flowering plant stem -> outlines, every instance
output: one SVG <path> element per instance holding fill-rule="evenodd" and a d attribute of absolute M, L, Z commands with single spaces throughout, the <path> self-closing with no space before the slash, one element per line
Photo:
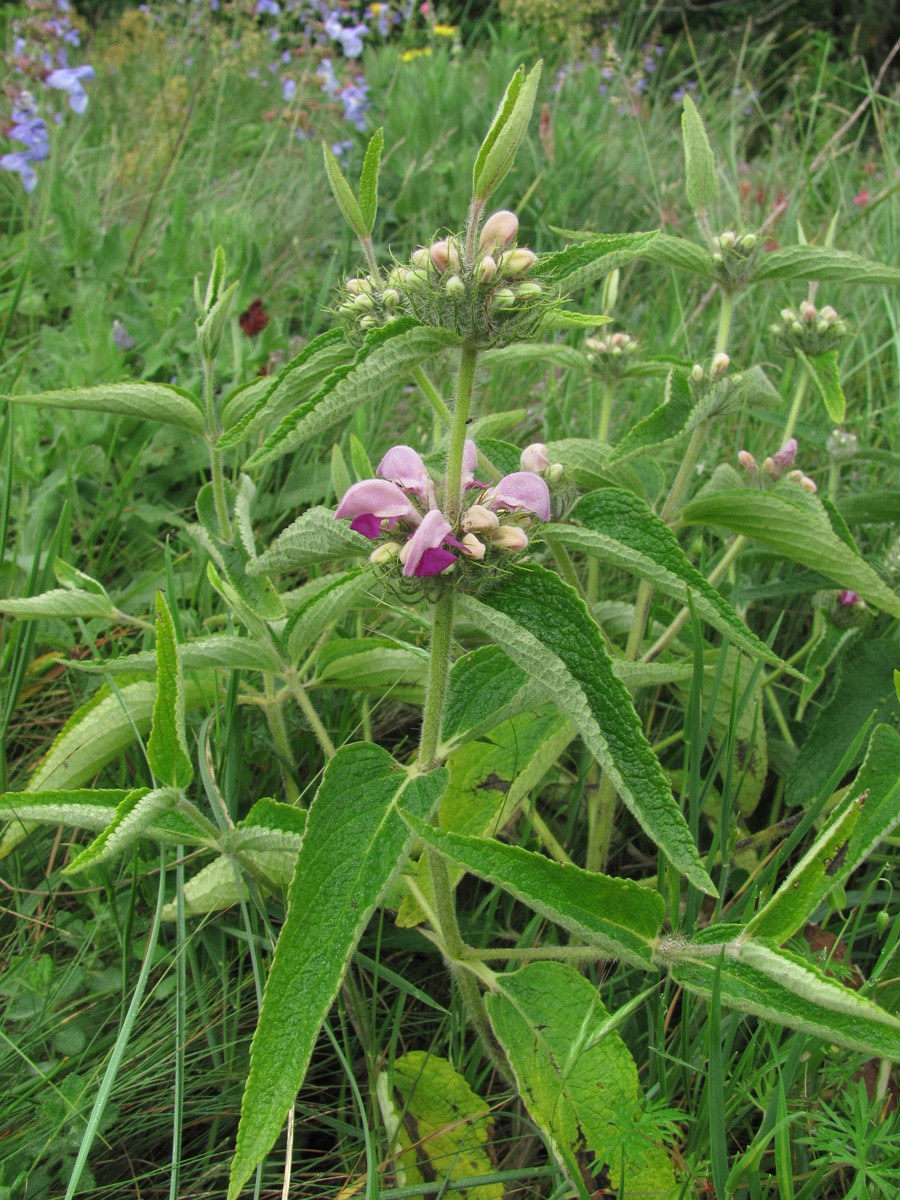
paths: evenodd
<path fill-rule="evenodd" d="M 206 431 L 210 446 L 211 473 L 215 508 L 220 535 L 224 541 L 230 538 L 230 523 L 225 488 L 223 457 L 221 452 L 216 448 L 215 441 L 220 431 L 217 411 L 215 405 L 214 381 L 215 365 L 213 360 L 204 358 L 203 366 Z"/>

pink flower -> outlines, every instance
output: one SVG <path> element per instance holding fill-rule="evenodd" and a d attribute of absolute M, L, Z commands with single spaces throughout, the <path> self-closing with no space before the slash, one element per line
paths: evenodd
<path fill-rule="evenodd" d="M 851 590 L 845 589 L 840 592 L 838 598 L 841 605 L 849 607 L 857 605 L 861 602 L 858 594 Z"/>
<path fill-rule="evenodd" d="M 540 476 L 528 471 L 519 471 L 506 476 L 485 493 L 484 505 L 493 511 L 500 509 L 510 511 L 532 513 L 545 521 L 550 521 L 550 498 L 548 486 Z"/>
<path fill-rule="evenodd" d="M 426 508 L 435 507 L 435 499 L 434 486 L 421 457 L 414 449 L 405 445 L 397 445 L 387 452 L 376 469 L 376 474 L 392 482 L 405 491 L 414 494 Z"/>
<path fill-rule="evenodd" d="M 854 205 L 860 207 L 864 206 L 869 203 L 869 193 L 867 189 L 863 188 L 854 198 L 853 201 Z"/>
<path fill-rule="evenodd" d="M 773 460 L 776 470 L 776 475 L 779 475 L 784 469 L 793 467 L 796 459 L 798 445 L 796 439 L 792 437 L 788 439 L 778 452 L 773 456 Z"/>
<path fill-rule="evenodd" d="M 381 520 L 387 519 L 391 529 L 398 519 L 412 520 L 417 525 L 422 518 L 398 485 L 390 481 L 372 479 L 353 484 L 344 495 L 335 513 L 335 519 L 351 518 L 351 528 L 374 541 L 382 533 Z"/>
<path fill-rule="evenodd" d="M 432 509 L 425 515 L 416 531 L 401 552 L 400 558 L 403 563 L 402 572 L 404 576 L 426 577 L 439 574 L 457 560 L 455 556 L 443 548 L 443 542 L 448 541 L 459 548 L 460 544 L 452 535 L 452 527 L 438 509 Z"/>

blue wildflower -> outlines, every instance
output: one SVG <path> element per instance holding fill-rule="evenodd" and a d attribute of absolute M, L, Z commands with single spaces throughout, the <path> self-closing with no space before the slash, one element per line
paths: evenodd
<path fill-rule="evenodd" d="M 79 114 L 84 113 L 88 104 L 88 96 L 80 81 L 96 78 L 94 70 L 89 64 L 75 68 L 60 68 L 51 72 L 44 80 L 46 87 L 67 91 L 71 109 Z"/>
<path fill-rule="evenodd" d="M 266 14 L 278 17 L 281 13 L 281 7 L 277 0 L 257 0 L 255 11 L 257 15 L 262 15 Z"/>
<path fill-rule="evenodd" d="M 283 99 L 286 103 L 290 103 L 296 94 L 297 86 L 296 82 L 293 78 L 287 77 L 282 78 L 282 93 Z"/>

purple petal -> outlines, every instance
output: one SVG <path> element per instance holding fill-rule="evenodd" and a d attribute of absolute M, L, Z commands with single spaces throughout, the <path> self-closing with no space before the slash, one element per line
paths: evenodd
<path fill-rule="evenodd" d="M 456 561 L 455 556 L 443 548 L 428 548 L 424 552 L 414 572 L 415 577 L 426 577 L 438 575 L 452 563 Z"/>
<path fill-rule="evenodd" d="M 381 518 L 371 513 L 365 513 L 358 516 L 351 522 L 350 528 L 355 531 L 372 540 L 378 539 L 381 533 Z"/>
<path fill-rule="evenodd" d="M 345 494 L 335 512 L 335 519 L 350 518 L 372 515 L 378 518 L 405 518 L 418 523 L 419 516 L 406 495 L 396 484 L 386 480 L 374 479 L 362 481 L 351 486 Z"/>
<path fill-rule="evenodd" d="M 550 520 L 550 497 L 547 485 L 539 475 L 525 471 L 519 471 L 506 476 L 486 493 L 485 505 L 493 511 L 500 509 L 529 512 L 546 521 Z"/>
<path fill-rule="evenodd" d="M 430 508 L 434 506 L 434 488 L 422 458 L 415 450 L 406 445 L 397 445 L 387 452 L 376 469 L 376 474 L 419 498 L 423 504 Z"/>
<path fill-rule="evenodd" d="M 421 575 L 420 566 L 427 551 L 440 549 L 442 543 L 452 531 L 452 527 L 438 509 L 431 509 L 424 517 L 410 540 L 406 557 L 403 567 L 404 576 Z M 433 555 L 425 565 L 425 573 L 433 574 L 438 572 L 427 569 L 434 561 Z M 441 570 L 448 565 L 448 561 L 444 561 Z M 452 559 L 448 552 L 444 552 Z"/>
<path fill-rule="evenodd" d="M 773 456 L 773 460 L 779 473 L 786 468 L 792 467 L 796 459 L 798 444 L 795 438 L 789 438 L 777 453 Z"/>

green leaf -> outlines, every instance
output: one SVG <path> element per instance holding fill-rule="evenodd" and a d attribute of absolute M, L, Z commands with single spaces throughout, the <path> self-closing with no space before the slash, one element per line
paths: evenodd
<path fill-rule="evenodd" d="M 563 287 L 566 292 L 573 292 L 593 284 L 613 270 L 641 256 L 657 236 L 657 230 L 643 232 L 599 235 L 579 244 L 567 247 L 561 251 L 540 256 L 533 269 L 535 274 L 553 286 Z M 594 325 L 605 324 L 605 317 L 591 317 L 588 323 Z"/>
<path fill-rule="evenodd" d="M 148 834 L 151 827 L 161 815 L 169 812 L 177 806 L 181 794 L 177 788 L 163 787 L 149 791 L 145 788 L 138 788 L 128 793 L 117 806 L 111 823 L 83 850 L 72 859 L 64 869 L 65 874 L 74 874 L 117 855 L 130 846 L 138 837 Z"/>
<path fill-rule="evenodd" d="M 576 725 L 588 749 L 594 755 L 632 813 L 677 870 L 702 890 L 715 895 L 715 888 L 704 867 L 663 772 L 644 735 L 628 691 L 614 672 L 599 629 L 579 596 L 555 574 L 533 563 L 509 567 L 499 585 L 477 597 L 461 595 L 459 603 L 461 614 L 502 645 L 509 657 L 541 683 L 547 693 Z"/>
<path fill-rule="evenodd" d="M 149 382 L 128 381 L 121 383 L 32 394 L 7 395 L 2 398 L 16 404 L 68 410 L 98 411 L 175 425 L 202 436 L 205 428 L 204 416 L 197 400 L 191 393 L 173 385 Z"/>
<path fill-rule="evenodd" d="M 336 157 L 328 145 L 323 141 L 322 146 L 326 173 L 330 187 L 340 210 L 356 236 L 362 241 L 366 238 L 369 231 L 359 203 L 353 193 L 343 173 Z"/>
<path fill-rule="evenodd" d="M 59 588 L 32 597 L 0 599 L 0 612 L 26 620 L 48 617 L 68 618 L 73 617 L 114 619 L 120 615 L 107 596 L 99 595 L 92 591 L 70 588 Z"/>
<path fill-rule="evenodd" d="M 812 725 L 801 744 L 787 777 L 785 788 L 785 802 L 790 805 L 806 804 L 821 791 L 851 745 L 859 730 L 874 714 L 877 721 L 896 721 L 900 715 L 900 707 L 892 685 L 892 671 L 898 652 L 897 641 L 886 638 L 857 642 L 848 646 L 837 661 L 834 689 L 827 702 L 820 708 Z"/>
<path fill-rule="evenodd" d="M 712 257 L 706 248 L 686 239 L 675 237 L 661 232 L 648 247 L 643 256 L 653 263 L 693 272 L 708 278 L 712 275 Z"/>
<path fill-rule="evenodd" d="M 840 513 L 849 524 L 887 524 L 900 523 L 900 491 L 883 490 L 843 496 L 837 502 Z"/>
<path fill-rule="evenodd" d="M 451 776 L 438 813 L 439 826 L 444 830 L 477 837 L 496 836 L 509 822 L 520 807 L 527 808 L 529 794 L 540 782 L 575 736 L 575 727 L 552 706 L 546 713 L 526 711 L 494 727 L 483 740 L 469 741 L 455 750 L 445 761 Z M 433 910 L 434 896 L 429 860 L 424 854 L 403 878 L 410 892 L 400 904 L 396 924 L 401 927 L 412 926 L 425 919 L 426 914 L 417 897 L 421 895 Z M 450 870 L 451 885 L 455 887 L 465 873 L 459 867 Z"/>
<path fill-rule="evenodd" d="M 371 479 L 376 475 L 363 443 L 355 434 L 351 434 L 350 445 L 351 462 L 358 481 Z"/>
<path fill-rule="evenodd" d="M 678 946 L 674 941 L 668 950 L 669 972 L 676 983 L 708 1000 L 719 972 L 721 1001 L 725 1005 L 775 1023 L 788 1026 L 860 1052 L 869 1057 L 900 1058 L 900 1020 L 852 990 L 846 988 L 798 956 L 763 943 L 739 937 L 722 943 L 716 941 L 717 931 L 714 926 L 688 943 Z"/>
<path fill-rule="evenodd" d="M 544 368 L 557 366 L 562 368 L 586 372 L 591 368 L 590 360 L 586 354 L 572 347 L 559 343 L 518 343 L 513 345 L 485 350 L 479 358 L 479 365 L 488 368 L 538 364 Z"/>
<path fill-rule="evenodd" d="M 304 513 L 287 527 L 276 539 L 248 568 L 252 572 L 274 573 L 293 570 L 311 565 L 370 554 L 373 542 L 350 529 L 348 521 L 335 521 L 332 511 L 322 507 L 315 507 Z"/>
<path fill-rule="evenodd" d="M 360 692 L 390 693 L 397 699 L 417 704 L 421 702 L 428 674 L 428 652 L 422 648 L 370 636 L 361 638 L 332 638 L 319 651 L 316 658 L 315 677 L 307 683 L 309 687 L 341 687 Z"/>
<path fill-rule="evenodd" d="M 360 177 L 359 192 L 359 206 L 366 232 L 370 236 L 374 227 L 377 211 L 378 177 L 384 141 L 383 129 L 378 129 L 372 136 L 368 144 Z"/>
<path fill-rule="evenodd" d="M 279 937 L 252 1046 L 250 1070 L 227 1197 L 236 1200 L 247 1178 L 271 1148 L 301 1085 L 321 1025 L 337 993 L 349 958 L 375 907 L 407 853 L 412 836 L 396 811 L 400 804 L 424 819 L 434 808 L 446 783 L 447 772 L 441 768 L 424 776 L 409 773 L 379 746 L 359 743 L 343 746 L 329 763 L 309 812 L 306 832 L 289 895 L 287 918 Z"/>
<path fill-rule="evenodd" d="M 98 832 L 110 823 L 117 807 L 125 798 L 133 793 L 136 789 L 109 789 L 74 788 L 31 792 L 8 792 L 0 794 L 0 817 L 7 820 L 36 821 L 87 829 Z M 146 795 L 150 788 L 137 789 Z"/>
<path fill-rule="evenodd" d="M 204 312 L 208 312 L 210 308 L 220 296 L 224 285 L 226 270 L 226 257 L 224 248 L 219 244 L 214 251 L 213 260 L 202 307 Z"/>
<path fill-rule="evenodd" d="M 517 706 L 517 699 L 529 685 L 530 677 L 497 646 L 484 646 L 462 656 L 454 662 L 450 674 L 448 698 L 442 721 L 442 757 L 455 744 L 470 736 L 477 736 L 505 720 Z"/>
<path fill-rule="evenodd" d="M 860 815 L 850 834 L 848 850 L 842 864 L 835 869 L 833 877 L 837 883 L 842 883 L 868 856 L 878 843 L 900 824 L 900 733 L 888 725 L 877 725 L 873 731 L 865 760 L 854 782 L 854 793 L 865 797 Z"/>
<path fill-rule="evenodd" d="M 497 188 L 512 166 L 525 135 L 531 117 L 543 64 L 539 61 L 526 77 L 524 67 L 518 67 L 509 84 L 489 130 L 477 155 L 473 173 L 473 199 L 482 205 Z"/>
<path fill-rule="evenodd" d="M 434 1181 L 442 1183 L 440 1195 L 447 1200 L 503 1200 L 503 1182 L 478 1185 L 461 1190 L 452 1188 L 453 1180 L 493 1174 L 494 1168 L 489 1152 L 492 1129 L 490 1106 L 477 1095 L 446 1059 L 425 1051 L 413 1051 L 394 1060 L 389 1070 L 378 1075 L 376 1090 L 392 1156 L 391 1172 L 401 1188 Z"/>
<path fill-rule="evenodd" d="M 444 831 L 402 812 L 413 830 L 421 839 L 470 872 L 507 891 L 524 904 L 573 933 L 587 943 L 598 947 L 605 954 L 650 971 L 653 966 L 653 953 L 665 912 L 665 903 L 659 893 L 627 879 L 614 878 L 555 861 L 520 847 L 484 838 Z"/>
<path fill-rule="evenodd" d="M 636 574 L 683 605 L 692 603 L 699 615 L 736 645 L 769 663 L 781 665 L 779 657 L 749 629 L 732 608 L 689 561 L 669 527 L 639 498 L 622 489 L 606 488 L 581 497 L 570 514 L 571 525 L 551 524 L 544 526 L 543 533 L 551 541 L 583 552 Z"/>
<path fill-rule="evenodd" d="M 511 1066 L 520 1096 L 582 1200 L 594 1200 L 602 1191 L 629 1200 L 652 1196 L 658 1200 L 675 1200 L 680 1194 L 668 1155 L 652 1138 L 652 1125 L 645 1129 L 637 1067 L 628 1049 L 615 1029 L 616 1019 L 604 1008 L 595 986 L 569 964 L 536 962 L 496 978 L 496 991 L 485 998 L 490 1022 Z"/>
<path fill-rule="evenodd" d="M 854 796 L 831 813 L 824 827 L 810 847 L 772 896 L 757 912 L 745 927 L 745 936 L 770 940 L 779 944 L 784 943 L 802 927 L 839 882 L 835 877 L 841 870 L 849 850 L 849 839 L 862 811 L 864 796 Z"/>
<path fill-rule="evenodd" d="M 754 282 L 765 280 L 811 280 L 877 284 L 900 284 L 900 269 L 867 259 L 853 253 L 822 246 L 798 245 L 775 250 L 762 256 L 754 275 Z"/>
<path fill-rule="evenodd" d="M 260 465 L 291 451 L 345 419 L 360 405 L 375 398 L 421 363 L 443 350 L 461 344 L 462 338 L 450 330 L 421 326 L 413 318 L 403 317 L 367 334 L 352 363 L 337 368 L 329 375 L 316 393 L 287 416 L 248 461 L 248 467 Z"/>
<path fill-rule="evenodd" d="M 758 541 L 787 558 L 819 572 L 843 587 L 854 590 L 873 605 L 895 616 L 900 616 L 900 600 L 873 569 L 835 534 L 822 504 L 815 496 L 794 483 L 786 483 L 771 491 L 762 491 L 749 488 L 706 491 L 685 506 L 681 517 L 687 523 L 720 526 Z"/>
<path fill-rule="evenodd" d="M 217 447 L 222 450 L 230 449 L 242 442 L 267 420 L 278 416 L 289 408 L 293 408 L 338 367 L 343 365 L 351 350 L 342 329 L 334 329 L 321 334 L 306 345 L 301 352 L 283 367 L 274 380 L 254 381 L 253 386 L 263 388 L 250 407 L 238 415 L 239 393 L 235 392 L 223 405 L 223 422 L 226 431 L 218 440 Z"/>
<path fill-rule="evenodd" d="M 255 670 L 277 675 L 284 672 L 285 666 L 272 646 L 258 642 L 251 638 L 225 634 L 219 634 L 177 646 L 182 671 L 237 670 Z M 140 652 L 135 654 L 84 664 L 74 664 L 80 669 L 92 672 L 100 671 L 113 676 L 136 674 L 145 675 L 155 669 L 156 657 L 152 652 Z"/>
<path fill-rule="evenodd" d="M 54 574 L 62 587 L 72 590 L 80 590 L 89 592 L 99 596 L 103 596 L 108 598 L 108 594 L 102 583 L 67 563 L 62 559 L 57 557 L 54 561 Z"/>
<path fill-rule="evenodd" d="M 614 318 L 600 315 L 558 309 L 549 312 L 541 325 L 541 330 L 595 329 L 612 322 Z"/>
<path fill-rule="evenodd" d="M 719 189 L 715 158 L 701 117 L 691 97 L 686 94 L 683 99 L 682 128 L 685 163 L 685 177 L 686 195 L 691 209 L 696 213 L 704 213 L 715 200 Z"/>
<path fill-rule="evenodd" d="M 633 425 L 612 452 L 612 461 L 622 461 L 636 454 L 659 448 L 673 442 L 691 428 L 693 409 L 693 401 L 687 374 L 679 370 L 673 370 L 667 375 L 663 403 L 645 418 Z"/>
<path fill-rule="evenodd" d="M 147 759 L 156 779 L 168 787 L 176 790 L 186 788 L 193 779 L 193 768 L 186 741 L 185 724 L 184 684 L 177 647 L 174 623 L 163 593 L 158 591 L 156 597 L 157 620 L 156 625 L 157 691 L 154 705 L 152 727 L 147 749 Z"/>
<path fill-rule="evenodd" d="M 818 392 L 822 399 L 829 419 L 836 423 L 843 423 L 846 413 L 846 402 L 840 382 L 837 349 L 816 355 L 806 355 L 797 347 L 794 352 L 806 367 Z"/>
<path fill-rule="evenodd" d="M 228 321 L 236 292 L 240 281 L 235 281 L 221 294 L 205 317 L 197 322 L 197 334 L 199 347 L 204 360 L 213 361 L 218 354 L 225 328 Z"/>
<path fill-rule="evenodd" d="M 310 598 L 290 618 L 283 634 L 283 643 L 286 647 L 289 661 L 296 665 L 301 654 L 331 628 L 347 610 L 357 605 L 376 584 L 376 570 L 370 565 L 343 573 L 334 577 L 327 587 Z"/>

